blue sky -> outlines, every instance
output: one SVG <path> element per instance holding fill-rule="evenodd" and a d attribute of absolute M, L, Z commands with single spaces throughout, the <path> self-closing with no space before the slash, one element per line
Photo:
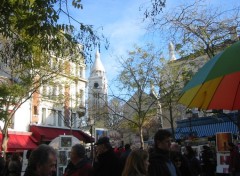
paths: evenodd
<path fill-rule="evenodd" d="M 82 22 L 88 24 L 94 25 L 94 28 L 99 29 L 99 32 L 104 34 L 108 39 L 110 43 L 109 49 L 107 50 L 103 47 L 101 47 L 101 59 L 107 73 L 107 77 L 110 85 L 112 80 L 116 75 L 119 69 L 118 64 L 115 59 L 120 56 L 126 56 L 128 50 L 132 49 L 134 44 L 142 45 L 148 42 L 153 42 L 156 44 L 160 44 L 162 39 L 158 36 L 146 35 L 145 24 L 142 23 L 143 13 L 139 11 L 139 7 L 148 4 L 150 0 L 86 0 L 82 0 L 83 8 L 80 12 L 74 9 L 71 13 L 77 20 Z M 216 5 L 222 8 L 227 8 L 235 6 L 240 5 L 240 0 L 206 0 L 207 4 L 214 6 Z M 165 10 L 172 8 L 178 4 L 185 2 L 187 0 L 166 0 L 167 2 Z M 162 46 L 168 48 L 168 42 Z M 188 0 L 188 2 L 193 2 L 193 0 Z M 89 66 L 87 72 L 87 76 L 89 72 Z M 95 50 L 93 54 L 95 57 Z M 101 31 L 101 27 L 103 30 Z"/>
<path fill-rule="evenodd" d="M 137 43 L 139 44 L 144 42 L 143 37 L 144 39 L 145 34 L 145 30 L 143 25 L 141 22 L 142 15 L 139 11 L 139 7 L 143 2 L 143 0 L 129 0 L 125 1 L 117 0 L 83 0 L 82 3 L 84 7 L 83 11 L 79 14 L 82 15 L 79 19 L 87 24 L 93 24 L 95 28 L 99 28 L 99 33 L 103 32 L 103 33 L 108 39 L 110 43 L 109 49 L 107 50 L 103 47 L 101 47 L 101 59 L 107 73 L 107 77 L 109 81 L 114 78 L 118 69 L 116 58 L 118 56 L 126 55 L 126 51 L 132 48 L 133 44 Z M 101 27 L 103 27 L 103 31 L 100 31 Z"/>

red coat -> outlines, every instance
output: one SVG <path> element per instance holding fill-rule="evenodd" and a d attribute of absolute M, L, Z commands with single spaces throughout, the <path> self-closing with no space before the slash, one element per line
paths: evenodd
<path fill-rule="evenodd" d="M 64 176 L 93 176 L 93 169 L 90 163 L 85 160 L 85 159 L 81 161 L 76 165 L 74 165 L 70 162 L 67 167 L 65 171 Z"/>

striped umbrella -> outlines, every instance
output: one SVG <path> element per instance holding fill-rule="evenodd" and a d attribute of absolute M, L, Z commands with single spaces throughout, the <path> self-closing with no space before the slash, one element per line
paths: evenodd
<path fill-rule="evenodd" d="M 208 61 L 193 77 L 189 82 L 183 89 L 180 97 L 179 102 L 185 105 L 190 108 L 196 107 L 202 109 L 215 109 L 236 110 L 240 110 L 240 41 L 238 41 Z"/>

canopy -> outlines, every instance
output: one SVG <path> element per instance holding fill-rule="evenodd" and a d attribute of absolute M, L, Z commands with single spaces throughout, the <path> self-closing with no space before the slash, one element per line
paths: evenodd
<path fill-rule="evenodd" d="M 27 133 L 13 132 L 9 132 L 9 138 L 7 146 L 7 152 L 11 152 L 27 150 L 32 150 L 36 148 L 37 148 L 37 140 L 30 134 L 32 133 Z M 0 143 L 2 147 L 2 138 L 3 136 L 1 132 L 0 135 Z"/>
<path fill-rule="evenodd" d="M 52 141 L 52 140 L 60 135 L 72 135 L 74 136 L 81 141 L 85 142 L 86 143 L 94 142 L 94 138 L 93 138 L 87 134 L 80 130 L 74 130 L 59 128 L 50 127 L 40 126 L 32 125 L 31 127 L 30 125 L 30 130 L 33 134 L 33 135 L 39 142 L 42 141 Z"/>

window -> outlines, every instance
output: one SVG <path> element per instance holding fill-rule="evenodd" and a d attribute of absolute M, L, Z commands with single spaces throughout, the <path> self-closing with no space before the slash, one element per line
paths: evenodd
<path fill-rule="evenodd" d="M 45 96 L 47 95 L 47 86 L 45 85 L 43 85 L 42 90 L 42 95 Z"/>
<path fill-rule="evenodd" d="M 74 65 L 76 65 L 76 69 L 74 74 L 76 75 L 74 76 L 80 76 L 78 75 L 80 67 L 76 64 Z"/>
<path fill-rule="evenodd" d="M 58 59 L 58 70 L 61 71 L 64 69 L 63 62 L 61 59 Z"/>
<path fill-rule="evenodd" d="M 42 108 L 42 124 L 46 124 L 46 108 Z"/>
<path fill-rule="evenodd" d="M 79 101 L 80 106 L 83 107 L 84 107 L 84 92 L 81 88 L 80 90 Z"/>
<path fill-rule="evenodd" d="M 76 76 L 76 72 L 77 66 L 76 64 L 72 63 L 72 75 L 75 76 Z"/>
<path fill-rule="evenodd" d="M 55 70 L 59 69 L 58 68 L 58 59 L 57 58 L 53 58 L 52 61 L 53 66 L 51 67 Z"/>
<path fill-rule="evenodd" d="M 71 121 L 73 129 L 74 128 L 76 128 L 77 124 L 76 113 L 72 113 L 72 117 Z"/>
<path fill-rule="evenodd" d="M 79 77 L 82 78 L 83 76 L 83 67 L 80 67 L 79 70 Z"/>
<path fill-rule="evenodd" d="M 57 122 L 56 115 L 56 110 L 49 110 L 51 111 L 52 125 L 55 126 L 56 126 L 56 120 Z"/>
<path fill-rule="evenodd" d="M 58 126 L 60 126 L 61 128 L 63 119 L 62 112 L 63 111 L 58 111 Z"/>
<path fill-rule="evenodd" d="M 56 85 L 53 85 L 52 88 L 52 94 L 53 98 L 55 98 L 57 94 L 57 89 Z"/>
<path fill-rule="evenodd" d="M 59 85 L 58 90 L 58 95 L 61 95 L 59 96 L 63 95 L 63 86 L 61 85 Z"/>

